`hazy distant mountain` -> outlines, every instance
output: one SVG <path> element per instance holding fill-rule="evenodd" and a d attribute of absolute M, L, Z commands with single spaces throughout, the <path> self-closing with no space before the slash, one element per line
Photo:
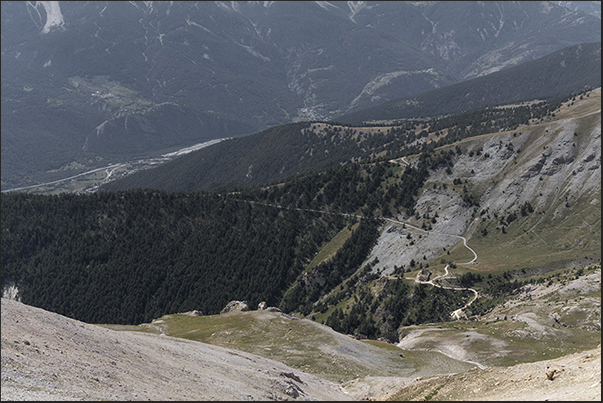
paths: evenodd
<path fill-rule="evenodd" d="M 552 1 L 550 2 L 560 6 L 565 7 L 573 11 L 583 11 L 599 18 L 601 18 L 601 1 Z"/>
<path fill-rule="evenodd" d="M 117 159 L 123 159 L 213 139 L 245 135 L 276 125 L 297 120 L 323 119 L 474 78 L 543 56 L 568 45 L 601 40 L 600 18 L 546 2 L 215 2 L 2 2 L 2 189 L 38 181 L 46 175 L 67 176 L 76 168 L 83 169 Z"/>
<path fill-rule="evenodd" d="M 397 152 L 400 147 L 394 147 L 383 135 L 373 139 L 370 146 L 351 135 L 331 130 L 327 134 L 311 129 L 311 123 L 296 123 L 271 128 L 253 135 L 234 139 L 188 154 L 166 164 L 125 177 L 104 185 L 105 190 L 121 190 L 139 187 L 150 187 L 168 190 L 186 191 L 249 185 L 279 180 L 295 174 L 322 169 L 357 158 L 364 158 L 372 153 Z M 408 98 L 396 100 L 338 117 L 336 121 L 347 124 L 359 124 L 364 121 L 399 119 L 460 113 L 503 104 L 539 99 L 554 99 L 601 85 L 601 42 L 571 46 L 533 61 L 482 77 L 465 81 Z"/>
<path fill-rule="evenodd" d="M 458 83 L 439 89 L 433 90 L 411 97 L 390 101 L 383 104 L 341 116 L 337 120 L 345 123 L 430 116 L 461 112 L 508 103 L 527 101 L 537 99 L 550 99 L 563 96 L 589 88 L 601 87 L 601 42 L 571 46 L 555 52 L 542 58 L 532 61 L 486 76 Z"/>

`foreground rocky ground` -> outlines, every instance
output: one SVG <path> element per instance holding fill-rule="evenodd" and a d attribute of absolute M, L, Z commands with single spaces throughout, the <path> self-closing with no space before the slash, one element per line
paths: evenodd
<path fill-rule="evenodd" d="M 521 364 L 506 368 L 494 367 L 469 371 L 457 374 L 418 379 L 397 391 L 378 397 L 373 400 L 454 400 L 535 401 L 601 401 L 601 350 L 600 346 L 596 349 L 551 360 Z"/>
<path fill-rule="evenodd" d="M 2 297 L 2 400 L 597 400 L 601 399 L 601 346 L 595 349 L 549 360 L 506 367 L 491 367 L 452 374 L 417 378 L 377 377 L 360 378 L 341 385 L 289 367 L 279 362 L 237 350 L 156 334 L 113 330 L 80 322 Z"/>
<path fill-rule="evenodd" d="M 294 400 L 352 400 L 339 385 L 288 367 L 278 362 L 239 351 L 162 335 L 115 331 L 77 321 L 2 297 L 2 342 L 1 400 Z"/>

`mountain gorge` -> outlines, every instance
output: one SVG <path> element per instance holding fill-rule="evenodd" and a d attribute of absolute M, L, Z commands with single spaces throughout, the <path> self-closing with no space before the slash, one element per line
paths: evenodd
<path fill-rule="evenodd" d="M 345 113 L 477 77 L 543 56 L 571 44 L 600 41 L 600 18 L 546 2 L 234 2 L 89 2 L 6 2 L 2 4 L 2 114 L 2 189 L 56 178 L 118 160 L 170 150 L 217 138 L 237 137 L 296 120 L 324 120 Z"/>

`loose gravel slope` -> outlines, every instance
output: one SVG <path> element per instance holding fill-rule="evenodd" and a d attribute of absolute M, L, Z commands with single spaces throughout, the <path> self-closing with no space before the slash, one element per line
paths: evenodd
<path fill-rule="evenodd" d="M 9 299 L 2 298 L 1 326 L 2 378 L 1 400 L 352 400 L 339 385 L 291 368 L 281 363 L 244 352 L 172 337 L 138 332 L 116 331 L 81 322 Z"/>

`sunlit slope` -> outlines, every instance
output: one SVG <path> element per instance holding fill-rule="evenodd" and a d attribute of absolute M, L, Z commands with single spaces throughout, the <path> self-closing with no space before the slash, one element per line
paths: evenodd
<path fill-rule="evenodd" d="M 440 353 L 405 352 L 391 344 L 378 341 L 361 341 L 334 331 L 330 327 L 305 319 L 298 319 L 281 313 L 264 310 L 242 311 L 234 311 L 219 315 L 195 316 L 184 314 L 167 315 L 155 320 L 150 324 L 143 324 L 136 327 L 128 327 L 110 326 L 116 329 L 150 331 L 245 351 L 282 362 L 290 366 L 335 382 L 343 382 L 360 377 L 373 376 L 386 376 L 410 378 L 463 371 L 476 367 L 474 365 L 450 358 Z"/>
<path fill-rule="evenodd" d="M 601 152 L 600 139 L 601 133 L 600 88 L 586 96 L 570 100 L 552 115 L 528 126 L 521 126 L 512 131 L 499 132 L 468 138 L 440 149 L 453 153 L 451 169 L 443 167 L 433 171 L 421 191 L 414 216 L 398 218 L 419 228 L 428 225 L 430 231 L 405 229 L 413 234 L 413 245 L 386 231 L 382 234 L 383 248 L 373 251 L 370 258 L 379 257 L 380 261 L 375 270 L 408 264 L 411 259 L 429 264 L 433 269 L 443 269 L 446 263 L 464 263 L 473 259 L 473 253 L 463 245 L 460 236 L 464 236 L 478 255 L 476 264 L 459 266 L 459 270 L 474 270 L 484 273 L 499 273 L 504 271 L 541 267 L 546 270 L 566 265 L 573 261 L 588 264 L 600 258 L 601 208 Z M 477 204 L 468 206 L 468 194 Z M 416 158 L 406 157 L 411 164 L 416 163 Z M 390 247 L 388 243 L 398 242 L 396 247 Z M 448 237 L 441 234 L 454 234 Z"/>
<path fill-rule="evenodd" d="M 482 147 L 484 154 L 476 161 L 460 161 L 455 166 L 454 173 L 458 178 L 469 177 L 474 185 L 474 189 L 481 197 L 479 209 L 468 231 L 471 244 L 479 253 L 479 263 L 475 267 L 490 270 L 497 268 L 508 270 L 544 265 L 561 264 L 580 259 L 592 260 L 594 256 L 600 256 L 601 234 L 601 130 L 600 91 L 588 103 L 572 113 L 569 109 L 560 112 L 561 119 L 516 131 L 489 136 L 467 144 L 467 152 Z M 598 111 L 581 114 L 580 110 L 598 104 Z M 495 172 L 489 170 L 492 166 L 502 168 Z"/>

